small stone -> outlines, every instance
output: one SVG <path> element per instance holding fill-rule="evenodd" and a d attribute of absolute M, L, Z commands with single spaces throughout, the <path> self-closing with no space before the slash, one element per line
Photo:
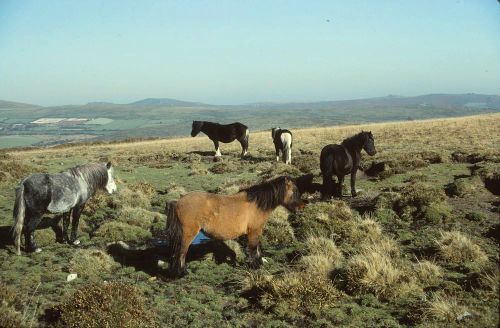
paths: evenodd
<path fill-rule="evenodd" d="M 457 317 L 457 321 L 459 321 L 459 322 L 464 320 L 468 318 L 471 318 L 473 316 L 470 312 L 466 311 L 465 312 L 461 314 Z"/>
<path fill-rule="evenodd" d="M 72 274 L 68 274 L 66 281 L 67 279 L 67 282 L 69 282 L 74 280 L 79 276 L 75 273 L 70 273 Z"/>

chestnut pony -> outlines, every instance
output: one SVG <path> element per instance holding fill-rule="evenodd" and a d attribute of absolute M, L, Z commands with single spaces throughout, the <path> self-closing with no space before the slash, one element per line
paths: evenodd
<path fill-rule="evenodd" d="M 244 234 L 248 235 L 248 251 L 250 264 L 258 267 L 262 262 L 261 253 L 259 249 L 259 239 L 263 231 L 266 222 L 270 214 L 277 206 L 281 205 L 293 212 L 304 207 L 299 190 L 293 178 L 284 176 L 244 189 L 233 195 L 222 195 L 204 192 L 193 192 L 167 204 L 167 242 L 172 253 L 169 260 L 169 266 L 172 277 L 180 277 L 187 273 L 185 261 L 187 252 L 191 243 L 200 230 L 213 239 L 222 240 L 234 239 Z"/>

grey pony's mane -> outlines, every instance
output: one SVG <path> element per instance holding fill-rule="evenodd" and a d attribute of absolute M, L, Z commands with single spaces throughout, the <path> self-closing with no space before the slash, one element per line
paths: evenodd
<path fill-rule="evenodd" d="M 89 189 L 92 193 L 99 189 L 101 189 L 105 187 L 108 181 L 108 175 L 106 165 L 105 163 L 89 163 L 70 168 L 62 172 L 67 172 L 76 178 L 80 176 L 84 179 L 87 184 Z"/>

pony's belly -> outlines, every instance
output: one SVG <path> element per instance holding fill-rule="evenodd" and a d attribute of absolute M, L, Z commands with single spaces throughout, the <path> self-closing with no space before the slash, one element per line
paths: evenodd
<path fill-rule="evenodd" d="M 210 226 L 201 228 L 205 234 L 214 239 L 223 240 L 229 240 L 237 238 L 246 233 L 246 229 L 241 226 L 230 226 L 218 225 L 215 227 Z"/>

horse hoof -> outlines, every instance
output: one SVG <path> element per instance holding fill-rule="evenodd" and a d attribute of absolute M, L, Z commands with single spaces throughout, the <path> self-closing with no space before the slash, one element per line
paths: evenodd
<path fill-rule="evenodd" d="M 42 249 L 37 247 L 33 252 L 35 253 L 39 253 L 42 252 Z"/>
<path fill-rule="evenodd" d="M 261 260 L 263 264 L 265 264 L 269 262 L 266 258 L 262 257 Z"/>
<path fill-rule="evenodd" d="M 76 246 L 80 245 L 80 241 L 77 239 L 73 241 L 72 244 L 72 245 Z"/>

